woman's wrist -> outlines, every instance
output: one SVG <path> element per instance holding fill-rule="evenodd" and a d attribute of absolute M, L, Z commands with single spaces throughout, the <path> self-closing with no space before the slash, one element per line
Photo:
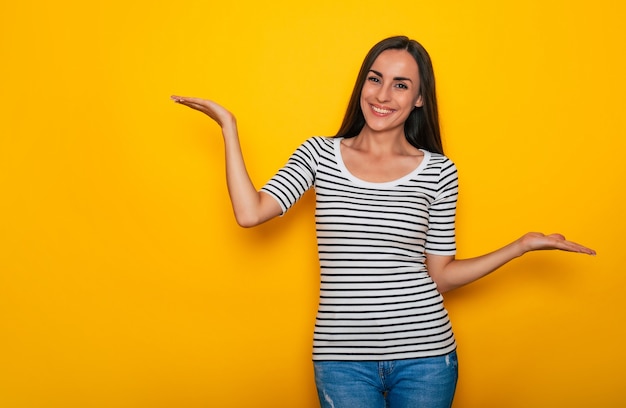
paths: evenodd
<path fill-rule="evenodd" d="M 515 257 L 520 257 L 528 252 L 529 252 L 533 249 L 527 244 L 526 235 L 527 234 L 525 234 L 512 243 L 513 248 L 513 252 L 515 255 Z"/>
<path fill-rule="evenodd" d="M 236 120 L 233 115 L 231 118 L 223 123 L 221 127 L 224 138 L 237 137 L 238 135 L 237 125 Z"/>

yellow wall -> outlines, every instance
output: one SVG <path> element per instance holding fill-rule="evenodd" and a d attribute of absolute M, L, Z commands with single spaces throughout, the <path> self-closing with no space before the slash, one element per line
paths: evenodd
<path fill-rule="evenodd" d="M 212 97 L 236 112 L 251 174 L 259 187 L 307 136 L 331 134 L 337 129 L 360 62 L 371 44 L 398 32 L 420 40 L 432 54 L 437 72 L 446 150 L 459 167 L 461 184 L 458 227 L 459 256 L 479 255 L 530 230 L 559 231 L 598 250 L 598 257 L 540 252 L 515 261 L 487 279 L 446 296 L 459 342 L 461 377 L 455 407 L 613 407 L 626 405 L 623 389 L 626 352 L 623 249 L 625 152 L 625 6 L 616 0 L 580 1 L 375 1 L 255 2 L 189 0 L 158 2 L 144 0 L 100 2 L 62 0 L 8 2 L 0 13 L 0 407 L 317 407 L 309 357 L 318 283 L 311 193 L 286 216 L 251 231 L 238 228 L 232 217 L 224 185 L 222 148 L 218 128 L 205 118 L 169 101 L 170 93 Z"/>

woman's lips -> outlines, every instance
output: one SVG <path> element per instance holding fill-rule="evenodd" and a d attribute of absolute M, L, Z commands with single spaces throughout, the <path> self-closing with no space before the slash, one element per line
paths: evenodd
<path fill-rule="evenodd" d="M 387 115 L 394 112 L 394 110 L 381 107 L 373 105 L 370 105 L 371 109 L 377 114 L 382 115 Z"/>

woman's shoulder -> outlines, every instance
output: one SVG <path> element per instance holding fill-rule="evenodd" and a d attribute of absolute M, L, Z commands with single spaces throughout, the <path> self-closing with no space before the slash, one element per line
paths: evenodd
<path fill-rule="evenodd" d="M 336 139 L 338 139 L 339 138 L 328 136 L 312 136 L 307 139 L 306 140 L 305 142 L 321 144 L 326 145 L 332 145 Z"/>
<path fill-rule="evenodd" d="M 311 136 L 303 142 L 300 146 L 301 149 L 304 148 L 311 151 L 315 151 L 317 154 L 321 154 L 328 153 L 332 152 L 334 144 L 336 139 L 332 137 L 322 136 Z"/>
<path fill-rule="evenodd" d="M 453 161 L 448 157 L 440 153 L 433 152 L 429 152 L 429 159 L 428 163 L 426 167 L 430 173 L 437 174 L 439 178 L 444 179 L 457 179 L 458 175 L 457 167 Z"/>
<path fill-rule="evenodd" d="M 454 163 L 449 157 L 437 152 L 428 151 L 431 163 L 441 165 L 441 164 L 448 165 L 454 165 Z"/>

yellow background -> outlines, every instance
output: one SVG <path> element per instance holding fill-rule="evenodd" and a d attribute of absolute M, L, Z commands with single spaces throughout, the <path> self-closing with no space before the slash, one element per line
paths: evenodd
<path fill-rule="evenodd" d="M 616 0 L 578 1 L 354 1 L 320 0 L 313 2 L 107 1 L 5 1 L 0 18 L 0 407 L 42 407 L 317 407 L 309 353 L 318 285 L 313 218 L 314 199 L 310 193 L 284 217 L 249 231 L 236 226 L 225 191 L 220 130 L 207 118 L 169 101 L 170 93 L 215 98 L 237 114 L 249 171 L 259 187 L 281 166 L 296 146 L 311 135 L 332 135 L 339 126 L 359 65 L 368 49 L 383 37 L 403 33 L 422 42 L 430 52 L 436 69 L 446 151 L 459 167 L 461 187 L 458 222 L 459 257 L 476 256 L 511 241 L 526 231 L 560 232 L 599 251 L 597 257 L 550 252 L 529 254 L 482 281 L 445 296 L 459 342 L 461 376 L 454 407 L 617 407 L 626 404 L 623 392 L 626 336 L 623 256 L 626 107 L 624 4 Z"/>

